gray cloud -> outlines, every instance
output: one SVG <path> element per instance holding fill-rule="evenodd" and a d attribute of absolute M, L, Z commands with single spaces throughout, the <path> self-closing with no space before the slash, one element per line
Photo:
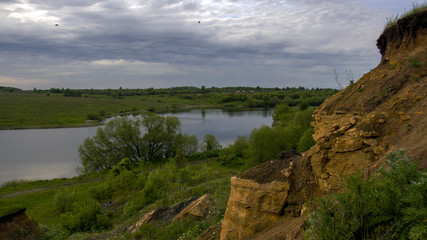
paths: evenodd
<path fill-rule="evenodd" d="M 321 1 L 308 0 L 300 1 L 292 0 L 202 1 L 154 0 L 148 1 L 130 0 L 86 1 L 22 0 L 22 1 L 0 1 L 0 15 L 5 21 L 0 22 L 0 85 L 12 85 L 29 89 L 35 86 L 39 88 L 62 87 L 85 88 L 97 88 L 118 87 L 118 84 L 128 87 L 164 87 L 181 85 L 212 86 L 245 85 L 275 86 L 336 87 L 332 75 L 332 70 L 350 68 L 359 75 L 374 67 L 380 58 L 374 42 L 382 30 L 381 24 L 388 12 L 381 12 L 356 1 L 331 0 Z M 44 71 L 34 71 L 34 66 Z M 43 80 L 37 85 L 37 78 Z"/>

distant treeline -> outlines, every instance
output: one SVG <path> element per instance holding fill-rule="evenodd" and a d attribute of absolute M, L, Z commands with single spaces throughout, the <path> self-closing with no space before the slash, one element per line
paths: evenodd
<path fill-rule="evenodd" d="M 24 91 L 18 88 L 16 88 L 10 87 L 0 86 L 0 92 L 20 92 Z"/>
<path fill-rule="evenodd" d="M 311 106 L 319 106 L 326 99 L 338 92 L 338 90 L 328 88 L 324 89 L 318 88 L 314 88 L 310 89 L 302 87 L 272 88 L 250 87 L 212 87 L 208 88 L 204 87 L 182 86 L 184 87 L 177 87 L 154 89 L 156 88 L 140 89 L 127 89 L 123 88 L 115 89 L 76 89 L 52 88 L 49 90 L 40 90 L 34 89 L 33 92 L 51 94 L 60 94 L 66 97 L 109 97 L 122 99 L 123 98 L 133 96 L 148 96 L 152 95 L 167 96 L 178 96 L 183 99 L 190 100 L 196 100 L 199 98 L 211 98 L 216 100 L 215 102 L 224 104 L 229 107 L 233 107 L 233 105 L 241 105 L 252 108 L 255 107 L 273 107 L 280 103 L 286 103 L 291 107 L 303 104 L 307 104 Z"/>

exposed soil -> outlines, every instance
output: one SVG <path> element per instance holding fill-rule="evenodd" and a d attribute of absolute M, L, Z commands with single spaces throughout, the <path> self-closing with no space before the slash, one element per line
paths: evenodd
<path fill-rule="evenodd" d="M 351 114 L 356 115 L 363 119 L 368 114 L 375 115 L 375 119 L 367 124 L 358 124 L 355 129 L 365 131 L 376 131 L 380 139 L 388 144 L 387 152 L 395 151 L 402 148 L 406 149 L 408 155 L 417 158 L 421 169 L 427 168 L 427 139 L 425 137 L 427 106 L 427 9 L 399 20 L 396 24 L 386 29 L 377 41 L 382 57 L 381 63 L 374 69 L 367 73 L 353 85 L 338 93 L 324 102 L 317 111 L 330 115 L 335 114 Z"/>
<path fill-rule="evenodd" d="M 175 205 L 163 208 L 156 209 L 155 213 L 152 216 L 149 222 L 150 223 L 155 225 L 170 224 L 174 217 L 176 216 L 191 203 L 199 198 L 200 197 L 193 197 L 193 198 Z"/>
<path fill-rule="evenodd" d="M 427 28 L 427 9 L 413 14 L 407 17 L 401 19 L 395 24 L 386 29 L 377 41 L 377 46 L 379 49 L 381 54 L 384 56 L 393 52 L 397 51 L 401 51 L 405 50 L 412 45 L 416 44 L 417 36 L 426 32 Z"/>
<path fill-rule="evenodd" d="M 279 154 L 278 157 L 279 159 L 266 162 L 254 167 L 247 170 L 236 176 L 240 178 L 252 180 L 258 183 L 263 184 L 268 183 L 274 181 L 288 181 L 288 177 L 285 176 L 281 171 L 289 168 L 291 162 L 301 157 L 300 153 L 294 150 L 289 150 L 291 151 L 286 151 Z"/>
<path fill-rule="evenodd" d="M 246 239 L 247 240 L 289 240 L 297 240 L 295 239 L 303 240 L 303 231 L 302 227 L 304 222 L 304 217 L 282 217 L 276 224 L 272 226 L 268 229 L 262 232 L 257 233 Z"/>
<path fill-rule="evenodd" d="M 26 209 L 24 208 L 22 209 L 4 216 L 0 217 L 0 239 L 19 239 L 32 240 L 39 239 L 40 235 L 40 229 L 38 225 L 35 221 L 29 219 L 25 213 Z"/>
<path fill-rule="evenodd" d="M 220 239 L 221 231 L 221 223 L 219 223 L 210 227 L 201 235 L 200 236 L 198 240 L 218 240 Z"/>

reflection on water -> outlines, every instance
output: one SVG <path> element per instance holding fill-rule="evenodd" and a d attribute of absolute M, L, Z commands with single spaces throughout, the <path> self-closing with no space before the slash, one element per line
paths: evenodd
<path fill-rule="evenodd" d="M 97 127 L 92 127 L 88 128 L 71 128 L 49 129 L 15 130 L 0 130 L 0 184 L 6 181 L 16 179 L 47 179 L 76 176 L 75 168 L 80 165 L 80 160 L 78 156 L 78 146 L 83 143 L 84 139 L 95 135 Z M 163 114 L 167 116 L 177 116 L 180 120 L 182 124 L 181 129 L 183 133 L 194 134 L 202 141 L 203 136 L 210 133 L 214 134 L 223 146 L 232 143 L 238 135 L 248 136 L 253 128 L 265 125 L 271 125 L 272 121 L 271 115 L 273 110 L 243 111 L 229 111 L 214 109 L 209 109 L 205 110 L 193 110 L 186 112 Z"/>

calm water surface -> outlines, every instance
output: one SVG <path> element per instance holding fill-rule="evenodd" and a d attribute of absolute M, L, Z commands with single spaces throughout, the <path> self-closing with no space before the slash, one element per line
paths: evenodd
<path fill-rule="evenodd" d="M 75 171 L 76 167 L 80 166 L 80 160 L 78 156 L 78 146 L 83 143 L 84 139 L 95 135 L 97 127 L 91 127 L 87 128 L 70 128 L 48 129 L 14 130 L 0 130 L 0 184 L 9 180 L 22 179 L 34 180 L 37 179 L 48 179 L 64 177 L 72 177 L 78 175 Z M 238 135 L 248 136 L 253 128 L 272 124 L 272 110 L 246 111 L 230 111 L 213 109 L 209 110 L 193 110 L 186 112 L 164 114 L 168 116 L 177 116 L 180 120 L 182 124 L 181 129 L 183 133 L 194 134 L 198 137 L 199 141 L 203 140 L 203 136 L 210 133 L 214 134 L 223 146 L 234 142 Z"/>

